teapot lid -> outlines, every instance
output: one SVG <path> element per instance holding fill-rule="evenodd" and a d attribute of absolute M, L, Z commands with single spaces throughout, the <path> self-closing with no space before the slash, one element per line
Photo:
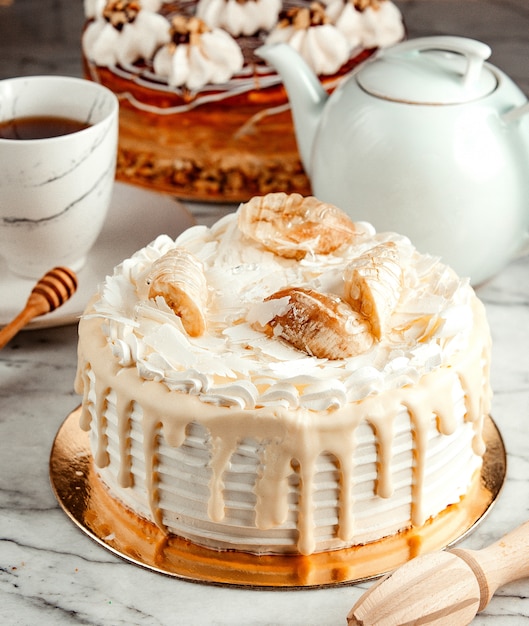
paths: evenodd
<path fill-rule="evenodd" d="M 420 38 L 406 41 L 381 51 L 376 58 L 360 67 L 356 75 L 356 80 L 363 90 L 377 97 L 410 104 L 453 104 L 464 103 L 479 99 L 493 92 L 497 86 L 496 74 L 483 62 L 492 54 L 489 46 L 481 42 L 461 37 L 441 36 Z"/>

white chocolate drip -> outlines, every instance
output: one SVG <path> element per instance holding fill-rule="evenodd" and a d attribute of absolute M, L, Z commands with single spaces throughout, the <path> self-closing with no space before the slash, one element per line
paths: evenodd
<path fill-rule="evenodd" d="M 197 423 L 208 431 L 211 474 L 208 513 L 212 521 L 222 521 L 226 506 L 226 486 L 224 482 L 232 457 L 243 436 L 259 442 L 261 452 L 260 467 L 255 485 L 255 525 L 264 530 L 283 524 L 289 513 L 288 485 L 297 465 L 299 476 L 299 499 L 295 523 L 298 535 L 297 548 L 301 554 L 311 554 L 318 547 L 314 531 L 314 482 L 316 459 L 325 452 L 336 458 L 340 474 L 339 517 L 336 534 L 342 542 L 350 544 L 355 533 L 355 520 L 352 515 L 352 493 L 356 478 L 353 461 L 356 443 L 355 434 L 360 425 L 367 423 L 374 429 L 378 453 L 376 483 L 378 497 L 390 498 L 394 489 L 394 478 L 391 471 L 391 459 L 394 446 L 394 422 L 406 407 L 414 435 L 414 459 L 410 518 L 417 527 L 426 521 L 423 486 L 431 422 L 443 436 L 449 436 L 456 427 L 457 404 L 453 388 L 459 388 L 465 400 L 464 420 L 472 425 L 474 433 L 474 453 L 479 457 L 483 452 L 482 425 L 490 407 L 490 391 L 488 379 L 490 340 L 482 305 L 475 299 L 472 304 L 474 323 L 467 349 L 453 354 L 448 363 L 422 377 L 417 384 L 388 390 L 381 395 L 369 396 L 335 410 L 318 413 L 302 408 L 258 407 L 250 411 L 202 402 L 196 397 L 170 389 L 151 380 L 140 382 L 135 368 L 121 367 L 113 356 L 100 329 L 102 322 L 97 317 L 81 320 L 77 390 L 84 394 L 81 427 L 87 431 L 91 424 L 96 433 L 97 449 L 94 455 L 96 466 L 103 467 L 109 464 L 108 439 L 106 435 L 106 413 L 112 392 L 119 398 L 133 398 L 136 411 L 141 411 L 146 479 L 145 483 L 152 519 L 162 530 L 166 528 L 158 492 L 159 485 L 158 454 L 162 441 L 175 449 L 183 445 L 189 424 Z M 121 485 L 134 485 L 128 452 L 132 404 L 118 400 L 116 404 L 120 456 L 119 481 Z M 97 380 L 91 376 L 91 370 L 97 372 Z"/>

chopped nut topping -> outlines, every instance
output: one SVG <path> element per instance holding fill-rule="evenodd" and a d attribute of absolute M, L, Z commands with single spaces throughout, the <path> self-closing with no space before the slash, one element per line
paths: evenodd
<path fill-rule="evenodd" d="M 141 10 L 141 3 L 137 0 L 109 0 L 106 5 L 103 11 L 103 18 L 112 25 L 116 30 L 121 31 L 126 24 L 134 22 L 138 14 Z"/>
<path fill-rule="evenodd" d="M 374 10 L 379 10 L 381 3 L 385 0 L 351 0 L 354 6 L 358 11 L 362 12 L 368 8 L 372 8 Z"/>
<path fill-rule="evenodd" d="M 210 31 L 210 30 L 204 21 L 196 17 L 192 17 L 188 18 L 183 15 L 176 15 L 171 21 L 171 26 L 170 30 L 171 42 L 176 46 L 183 44 L 197 45 L 201 35 Z"/>
<path fill-rule="evenodd" d="M 150 152 L 139 152 L 121 147 L 118 152 L 117 173 L 119 179 L 144 185 L 198 199 L 215 198 L 239 202 L 251 195 L 261 195 L 269 193 L 279 188 L 308 195 L 310 191 L 309 182 L 298 159 L 291 158 L 283 162 L 263 162 L 262 166 L 257 170 L 243 160 L 236 166 L 223 164 L 220 160 L 210 160 L 180 155 L 170 159 L 163 159 Z"/>
<path fill-rule="evenodd" d="M 324 6 L 318 2 L 312 2 L 309 7 L 294 7 L 281 11 L 279 15 L 278 28 L 285 28 L 292 25 L 296 30 L 305 30 L 312 26 L 317 26 L 329 23 L 330 21 L 329 17 L 326 15 Z"/>

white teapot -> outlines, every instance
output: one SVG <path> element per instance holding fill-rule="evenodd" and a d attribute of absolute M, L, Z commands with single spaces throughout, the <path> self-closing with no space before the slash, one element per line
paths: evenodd
<path fill-rule="evenodd" d="M 301 158 L 312 185 L 314 195 L 347 211 L 353 219 L 370 221 L 379 231 L 392 230 L 408 236 L 421 252 L 438 256 L 476 285 L 491 277 L 521 251 L 529 239 L 529 114 L 529 105 L 523 92 L 500 70 L 485 62 L 492 50 L 484 43 L 462 37 L 440 36 L 409 40 L 383 50 L 360 66 L 329 96 L 307 64 L 288 44 L 267 45 L 256 52 L 279 72 L 288 91 Z"/>

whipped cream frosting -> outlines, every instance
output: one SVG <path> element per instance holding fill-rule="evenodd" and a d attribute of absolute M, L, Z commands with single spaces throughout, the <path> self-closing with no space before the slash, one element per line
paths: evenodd
<path fill-rule="evenodd" d="M 97 16 L 101 15 L 107 0 L 84 0 L 83 4 L 84 8 L 84 13 L 87 19 L 93 19 Z"/>
<path fill-rule="evenodd" d="M 108 1 L 109 0 L 84 0 L 84 13 L 87 18 L 92 19 L 102 15 L 104 9 Z M 149 11 L 157 12 L 162 5 L 169 0 L 137 0 L 141 3 L 141 7 Z"/>
<path fill-rule="evenodd" d="M 349 44 L 352 48 L 359 47 L 366 48 L 385 47 L 393 45 L 404 38 L 405 34 L 404 26 L 398 8 L 389 1 L 382 1 L 373 6 L 369 6 L 362 10 L 357 9 L 353 0 L 348 0 L 336 19 L 336 26 L 346 37 Z"/>
<path fill-rule="evenodd" d="M 120 75 L 129 72 L 138 80 L 147 80 L 151 88 L 157 88 L 156 81 L 166 80 L 171 88 L 176 89 L 183 85 L 195 90 L 205 89 L 208 85 L 225 83 L 233 78 L 238 80 L 237 85 L 229 85 L 228 92 L 254 89 L 255 75 L 248 76 L 243 67 L 241 42 L 236 39 L 240 51 L 236 53 L 229 37 L 255 37 L 257 43 L 287 42 L 294 46 L 319 75 L 332 75 L 362 46 L 367 48 L 391 45 L 404 37 L 404 30 L 399 9 L 388 0 L 380 0 L 376 7 L 368 7 L 362 12 L 343 0 L 333 0 L 327 7 L 317 4 L 317 12 L 325 14 L 324 22 L 293 26 L 284 24 L 283 3 L 279 0 L 199 0 L 193 12 L 216 34 L 204 38 L 198 49 L 183 49 L 179 46 L 169 48 L 171 22 L 175 16 L 190 16 L 189 7 L 185 5 L 185 13 L 179 13 L 178 4 L 159 0 L 143 0 L 131 3 L 133 12 L 139 12 L 131 22 L 117 27 L 108 21 L 109 12 L 124 13 L 114 2 L 102 0 L 85 0 L 85 15 L 89 21 L 82 38 L 83 51 L 89 62 L 99 66 L 108 67 Z M 276 78 L 272 82 L 269 76 L 266 83 L 275 84 L 281 81 L 274 70 L 268 69 Z M 146 60 L 146 67 L 135 65 Z M 294 6 L 295 12 L 301 8 Z"/>
<path fill-rule="evenodd" d="M 163 530 L 210 548 L 241 550 L 259 554 L 312 553 L 371 542 L 424 522 L 464 496 L 481 465 L 481 457 L 472 450 L 478 424 L 464 419 L 465 405 L 461 386 L 432 385 L 425 389 L 437 403 L 440 393 L 454 398 L 455 417 L 450 428 L 441 434 L 428 413 L 433 402 L 424 404 L 424 420 L 414 420 L 418 442 L 414 444 L 410 427 L 410 416 L 405 407 L 386 415 L 371 413 L 373 424 L 345 414 L 324 415 L 320 423 L 309 420 L 305 413 L 290 421 L 284 413 L 269 410 L 266 414 L 234 411 L 224 407 L 200 409 L 197 398 L 183 395 L 176 400 L 152 380 L 143 385 L 134 382 L 134 370 L 115 370 L 111 358 L 90 326 L 84 328 L 100 355 L 88 352 L 91 366 L 84 380 L 85 397 L 82 427 L 91 431 L 91 444 L 98 471 L 110 493 L 131 510 L 156 523 Z M 376 424 L 377 440 L 372 435 Z"/>
<path fill-rule="evenodd" d="M 104 483 L 121 502 L 165 531 L 216 549 L 231 548 L 259 552 L 308 554 L 374 540 L 411 526 L 418 526 L 464 496 L 478 471 L 484 451 L 482 428 L 490 407 L 489 373 L 490 336 L 483 308 L 468 283 L 434 258 L 418 254 L 407 239 L 392 233 L 376 233 L 368 223 L 355 223 L 355 236 L 326 254 L 307 253 L 302 260 L 280 256 L 239 230 L 238 214 L 230 214 L 211 227 L 195 226 L 173 240 L 164 234 L 118 266 L 90 304 L 80 324 L 79 363 L 76 390 L 83 395 L 82 428 L 91 431 L 93 458 Z M 265 323 L 278 311 L 266 301 L 267 296 L 291 285 L 343 297 L 345 266 L 387 241 L 397 250 L 402 272 L 400 295 L 378 338 L 367 352 L 342 359 L 317 358 L 255 328 L 255 320 Z M 174 248 L 186 250 L 202 269 L 208 292 L 207 301 L 194 301 L 204 309 L 205 333 L 191 337 L 163 295 L 149 296 L 153 265 Z"/>
<path fill-rule="evenodd" d="M 246 35 L 253 35 L 261 29 L 269 30 L 275 25 L 281 6 L 281 0 L 199 0 L 197 7 L 197 16 L 202 19 L 212 28 L 223 28 L 233 36 Z"/>
<path fill-rule="evenodd" d="M 242 69 L 243 63 L 243 58 L 240 48 L 232 37 L 224 30 L 217 28 L 202 33 L 188 42 L 176 44 L 168 43 L 158 50 L 153 61 L 154 70 L 160 76 L 166 78 L 169 85 L 174 86 L 185 86 L 192 90 L 201 88 L 208 84 L 219 84 L 227 82 L 233 75 Z"/>
<path fill-rule="evenodd" d="M 133 22 L 126 23 L 119 29 L 115 27 L 100 14 L 96 15 L 96 19 L 87 26 L 82 38 L 82 43 L 84 48 L 95 63 L 102 66 L 123 65 L 130 65 L 141 59 L 149 59 L 161 45 L 169 41 L 169 30 L 167 20 L 157 13 L 145 9 L 139 11 Z M 96 4 L 96 9 L 101 8 Z"/>
<path fill-rule="evenodd" d="M 299 263 L 276 255 L 244 237 L 237 227 L 236 214 L 231 214 L 211 228 L 197 226 L 184 233 L 175 241 L 164 235 L 120 265 L 112 277 L 107 278 L 93 314 L 104 318 L 107 335 L 114 354 L 123 367 L 134 365 L 143 379 L 161 381 L 170 389 L 191 393 L 207 403 L 246 408 L 276 404 L 291 408 L 302 407 L 316 411 L 338 408 L 376 392 L 415 383 L 426 373 L 448 362 L 454 352 L 465 348 L 473 322 L 470 303 L 475 296 L 467 280 L 461 279 L 434 258 L 419 255 L 406 238 L 390 233 L 376 234 L 369 224 L 357 224 L 360 234 L 356 242 L 328 255 L 309 255 Z M 320 359 L 297 350 L 282 340 L 268 337 L 251 324 L 260 315 L 266 317 L 270 303 L 262 303 L 267 296 L 287 286 L 294 285 L 340 296 L 343 292 L 342 272 L 347 264 L 375 245 L 387 241 L 396 242 L 403 265 L 404 283 L 402 295 L 390 321 L 391 328 L 367 353 L 341 360 Z M 140 298 L 145 276 L 153 262 L 175 246 L 184 247 L 203 263 L 210 298 L 205 313 L 208 330 L 204 336 L 194 338 L 187 335 L 180 320 L 160 297 L 154 301 Z"/>
<path fill-rule="evenodd" d="M 287 43 L 297 51 L 317 75 L 326 75 L 335 73 L 348 60 L 351 48 L 344 34 L 335 26 L 330 24 L 310 25 L 305 28 L 299 28 L 294 25 L 276 27 L 267 38 L 266 44 Z"/>

